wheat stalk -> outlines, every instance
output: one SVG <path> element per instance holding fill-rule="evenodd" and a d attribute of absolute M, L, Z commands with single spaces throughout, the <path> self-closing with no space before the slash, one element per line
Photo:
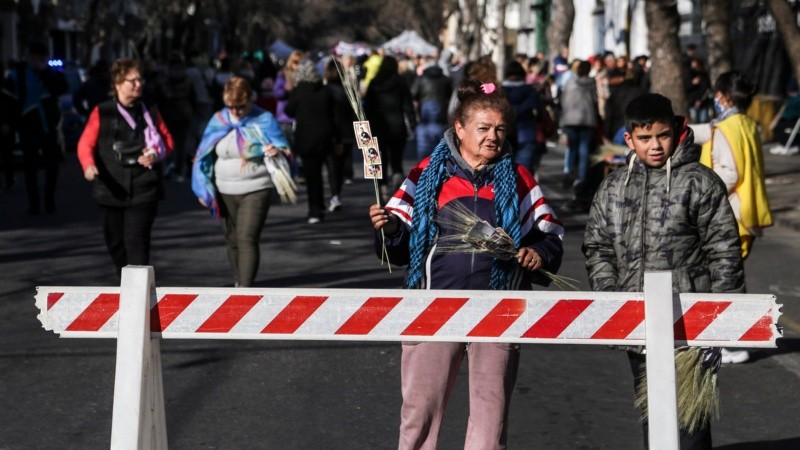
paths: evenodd
<path fill-rule="evenodd" d="M 484 220 L 480 219 L 464 205 L 458 202 L 451 202 L 446 205 L 450 218 L 436 217 L 435 221 L 441 226 L 452 229 L 457 233 L 453 235 L 440 238 L 437 243 L 437 251 L 445 252 L 462 253 L 473 251 L 490 254 L 496 258 L 503 260 L 513 259 L 518 255 L 518 251 L 512 238 L 501 228 L 492 226 Z M 561 290 L 580 290 L 578 280 L 568 277 L 557 275 L 542 268 L 536 269 L 548 278 Z"/>
<path fill-rule="evenodd" d="M 359 121 L 367 121 L 361 102 L 360 92 L 358 86 L 358 80 L 353 77 L 343 68 L 338 60 L 334 56 L 333 60 L 342 83 L 343 89 L 354 113 Z M 393 272 L 389 260 L 388 251 L 385 242 L 385 234 L 382 228 L 380 231 L 382 244 L 381 263 L 383 266 L 384 258 L 387 264 L 389 273 Z M 377 179 L 373 179 L 376 199 L 378 204 L 380 204 L 380 193 Z"/>

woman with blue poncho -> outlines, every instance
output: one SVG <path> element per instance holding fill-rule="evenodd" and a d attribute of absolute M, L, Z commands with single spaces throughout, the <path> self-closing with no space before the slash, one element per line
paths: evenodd
<path fill-rule="evenodd" d="M 220 219 L 236 286 L 249 287 L 253 285 L 260 259 L 259 244 L 260 235 L 271 203 L 271 192 L 275 187 L 265 159 L 279 156 L 280 151 L 288 151 L 288 144 L 272 114 L 253 105 L 253 91 L 246 79 L 234 76 L 225 83 L 223 91 L 224 108 L 213 115 L 205 130 L 194 160 L 192 174 L 192 188 L 200 203 L 211 210 L 212 215 Z"/>
<path fill-rule="evenodd" d="M 513 110 L 505 96 L 495 84 L 468 80 L 458 89 L 460 104 L 454 115 L 454 123 L 430 156 L 419 163 L 385 206 L 372 205 L 369 213 L 374 230 L 383 231 L 384 239 L 376 232 L 376 247 L 384 246 L 392 264 L 407 265 L 404 287 L 408 289 L 506 290 L 531 290 L 531 283 L 548 284 L 548 279 L 540 271 L 556 272 L 561 263 L 563 228 L 534 178 L 526 168 L 514 163 L 510 148 L 505 142 L 506 131 L 513 118 Z M 402 344 L 401 375 L 402 406 L 399 449 L 436 448 L 444 410 L 462 360 L 466 355 L 469 365 L 470 418 L 464 448 L 499 449 L 506 447 L 509 404 L 518 368 L 520 349 L 518 344 L 484 342 L 464 343 L 432 342 L 407 342 Z M 459 242 L 466 236 L 459 222 L 466 218 L 484 221 L 489 229 L 501 228 L 505 237 L 513 241 L 509 257 L 498 257 L 496 253 L 482 251 L 481 246 L 464 248 Z"/>

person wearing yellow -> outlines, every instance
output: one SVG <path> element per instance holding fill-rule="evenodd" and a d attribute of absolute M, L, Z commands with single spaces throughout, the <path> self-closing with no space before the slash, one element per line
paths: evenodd
<path fill-rule="evenodd" d="M 749 255 L 755 238 L 762 236 L 762 229 L 773 224 L 765 184 L 765 170 L 762 147 L 759 133 L 756 123 L 745 114 L 755 92 L 754 86 L 739 72 L 731 71 L 720 75 L 714 85 L 714 102 L 717 118 L 709 124 L 693 125 L 697 142 L 702 144 L 700 162 L 713 169 L 726 185 L 729 200 L 738 224 L 743 259 Z M 733 351 L 723 349 L 723 362 L 745 362 L 750 358 L 747 350 Z"/>

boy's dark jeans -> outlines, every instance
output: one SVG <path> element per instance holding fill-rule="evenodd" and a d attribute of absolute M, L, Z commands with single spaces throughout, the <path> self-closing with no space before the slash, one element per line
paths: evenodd
<path fill-rule="evenodd" d="M 689 434 L 682 430 L 679 430 L 679 446 L 681 450 L 712 450 L 712 444 L 710 422 L 706 425 L 692 434 Z M 631 369 L 634 377 L 634 392 L 636 388 L 636 381 L 644 369 L 644 364 L 646 360 L 645 355 L 632 352 L 627 352 Z M 643 420 L 642 425 L 644 440 L 644 448 L 648 450 L 648 422 Z"/>

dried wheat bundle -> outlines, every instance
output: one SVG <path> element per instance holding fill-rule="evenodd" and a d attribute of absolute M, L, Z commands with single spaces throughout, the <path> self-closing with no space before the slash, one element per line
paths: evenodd
<path fill-rule="evenodd" d="M 682 347 L 675 350 L 676 378 L 678 394 L 678 416 L 680 428 L 690 434 L 699 429 L 713 417 L 718 415 L 719 403 L 719 395 L 717 383 L 717 375 L 712 368 L 703 365 L 703 350 L 699 347 Z M 635 405 L 640 409 L 643 421 L 647 419 L 648 414 L 646 366 L 642 365 L 643 369 L 637 380 Z"/>
<path fill-rule="evenodd" d="M 447 204 L 444 208 L 447 212 L 446 217 L 439 216 L 435 219 L 438 225 L 456 231 L 453 235 L 440 238 L 437 243 L 437 251 L 464 253 L 474 251 L 489 254 L 498 259 L 507 260 L 516 258 L 518 251 L 512 238 L 501 227 L 493 227 L 486 221 L 479 218 L 463 204 L 454 201 Z M 550 279 L 561 290 L 579 290 L 578 281 L 572 278 L 557 275 L 541 268 L 537 269 Z"/>
<path fill-rule="evenodd" d="M 297 187 L 291 175 L 290 170 L 289 163 L 283 152 L 279 151 L 278 155 L 272 156 L 264 155 L 264 161 L 267 169 L 278 193 L 283 203 L 297 204 L 297 196 L 296 194 Z M 261 130 L 257 127 L 254 128 L 262 144 L 266 146 L 267 142 Z"/>

